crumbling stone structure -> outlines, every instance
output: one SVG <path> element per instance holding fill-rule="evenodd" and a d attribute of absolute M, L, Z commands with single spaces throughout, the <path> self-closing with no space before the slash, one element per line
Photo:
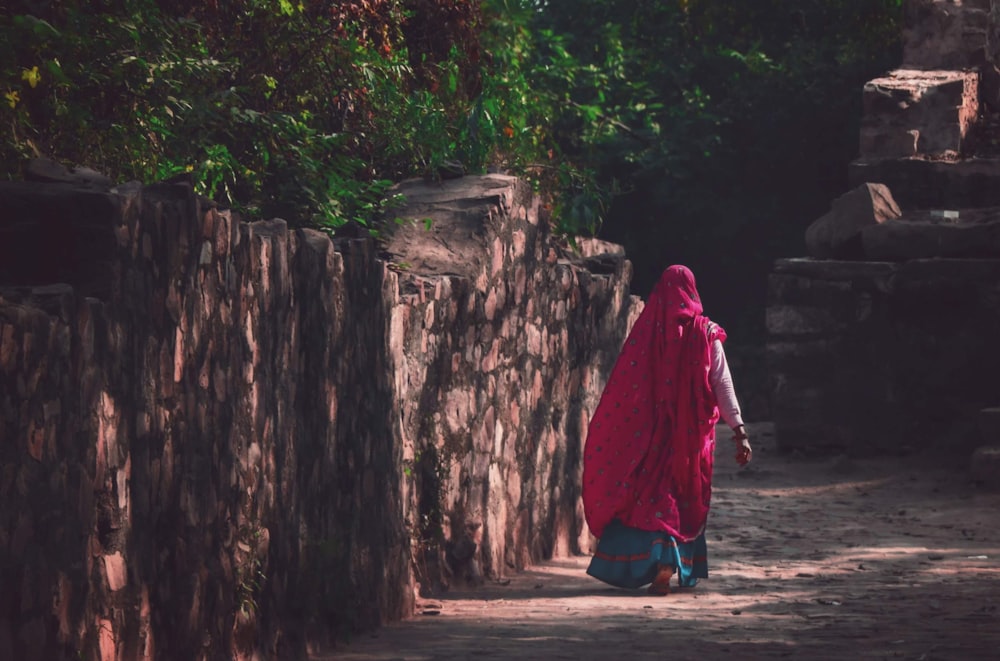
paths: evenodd
<path fill-rule="evenodd" d="M 496 175 L 400 186 L 409 204 L 396 212 L 405 221 L 381 241 L 290 228 L 283 219 L 249 223 L 196 197 L 186 183 L 108 187 L 88 178 L 0 186 L 0 659 L 147 659 L 302 658 L 309 646 L 411 614 L 417 591 L 441 590 L 453 582 L 491 580 L 546 557 L 585 549 L 590 540 L 579 506 L 579 461 L 587 419 L 640 302 L 627 292 L 632 268 L 618 247 L 587 241 L 575 252 L 549 234 L 544 214 L 526 183 Z"/>
<path fill-rule="evenodd" d="M 897 452 L 932 447 L 944 450 L 942 457 L 967 457 L 982 440 L 977 423 L 981 410 L 996 402 L 995 376 L 1000 370 L 1000 246 L 1000 154 L 997 150 L 1000 5 L 996 0 L 910 0 L 906 6 L 903 67 L 865 84 L 859 156 L 849 169 L 853 188 L 835 201 L 830 211 L 806 230 L 808 258 L 778 260 L 769 281 L 767 354 L 774 422 L 780 448 L 805 452 Z"/>

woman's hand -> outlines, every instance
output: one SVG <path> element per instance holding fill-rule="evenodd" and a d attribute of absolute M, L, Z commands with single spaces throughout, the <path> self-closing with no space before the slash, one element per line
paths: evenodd
<path fill-rule="evenodd" d="M 752 450 L 744 424 L 733 429 L 734 433 L 733 440 L 737 445 L 736 454 L 736 461 L 741 466 L 745 466 L 750 463 L 752 456 Z"/>
<path fill-rule="evenodd" d="M 748 438 L 737 440 L 736 462 L 741 466 L 745 466 L 750 463 L 752 456 L 752 450 Z"/>

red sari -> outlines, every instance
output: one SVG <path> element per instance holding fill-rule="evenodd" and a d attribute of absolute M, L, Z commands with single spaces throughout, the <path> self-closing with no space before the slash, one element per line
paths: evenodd
<path fill-rule="evenodd" d="M 720 414 L 709 380 L 712 341 L 727 337 L 724 331 L 705 316 L 693 275 L 687 267 L 674 265 L 665 270 L 625 342 L 589 426 L 584 456 L 583 501 L 588 525 L 597 538 L 614 518 L 635 529 L 666 532 L 680 542 L 691 542 L 703 533 L 709 510 L 715 439 L 714 428 Z"/>

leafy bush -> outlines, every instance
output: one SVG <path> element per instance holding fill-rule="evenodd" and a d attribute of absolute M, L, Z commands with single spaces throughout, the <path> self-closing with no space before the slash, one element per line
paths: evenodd
<path fill-rule="evenodd" d="M 844 178 L 830 173 L 850 159 L 856 138 L 860 83 L 895 61 L 902 0 L 873 0 L 861 12 L 848 0 L 729 2 L 689 0 L 643 3 L 621 0 L 395 0 L 336 1 L 246 0 L 225 3 L 184 0 L 38 3 L 16 0 L 0 10 L 0 160 L 3 177 L 17 177 L 24 158 L 40 154 L 102 170 L 117 180 L 157 180 L 188 172 L 201 193 L 254 216 L 281 216 L 292 222 L 334 227 L 348 220 L 369 224 L 385 210 L 384 196 L 392 182 L 411 176 L 433 177 L 455 161 L 472 174 L 492 168 L 523 176 L 548 198 L 557 228 L 569 233 L 598 231 L 625 244 L 637 261 L 640 289 L 663 260 L 663 244 L 680 258 L 721 233 L 743 246 L 750 226 L 782 227 L 828 202 Z M 783 230 L 768 233 L 764 255 L 790 244 Z"/>
<path fill-rule="evenodd" d="M 776 257 L 801 254 L 804 228 L 847 188 L 847 164 L 856 155 L 863 83 L 899 64 L 903 0 L 875 0 L 860 4 L 848 0 L 758 1 L 679 0 L 637 3 L 630 0 L 547 0 L 536 14 L 534 33 L 559 35 L 558 45 L 577 60 L 567 81 L 566 107 L 558 141 L 565 158 L 584 163 L 594 173 L 596 188 L 615 192 L 600 230 L 601 236 L 624 244 L 636 268 L 634 290 L 646 293 L 667 264 L 681 262 L 693 267 L 711 308 L 746 338 L 762 336 L 767 271 Z M 569 222 L 571 228 L 586 229 L 586 223 Z"/>
<path fill-rule="evenodd" d="M 189 172 L 199 192 L 253 215 L 281 215 L 292 221 L 333 227 L 352 219 L 366 224 L 378 214 L 392 179 L 432 170 L 435 164 L 456 156 L 455 137 L 437 119 L 461 112 L 447 97 L 419 87 L 400 30 L 405 17 L 404 4 L 385 0 L 361 3 L 293 3 L 258 0 L 223 5 L 123 0 L 96 11 L 85 3 L 68 3 L 33 14 L 29 2 L 7 9 L 0 24 L 0 87 L 5 93 L 4 125 L 12 127 L 0 139 L 0 157 L 6 177 L 18 177 L 23 159 L 42 154 L 105 171 L 115 179 L 158 180 Z M 422 70 L 455 70 L 463 54 L 451 51 L 449 61 L 425 65 Z"/>

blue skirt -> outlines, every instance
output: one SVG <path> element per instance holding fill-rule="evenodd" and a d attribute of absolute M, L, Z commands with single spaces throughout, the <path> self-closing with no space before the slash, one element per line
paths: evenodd
<path fill-rule="evenodd" d="M 680 543 L 667 533 L 648 531 L 627 527 L 616 519 L 606 527 L 587 571 L 589 575 L 614 586 L 624 588 L 638 588 L 651 583 L 656 575 L 660 565 L 672 565 L 682 587 L 695 587 L 698 578 L 707 578 L 708 574 L 706 541 L 703 533 L 692 542 Z"/>

